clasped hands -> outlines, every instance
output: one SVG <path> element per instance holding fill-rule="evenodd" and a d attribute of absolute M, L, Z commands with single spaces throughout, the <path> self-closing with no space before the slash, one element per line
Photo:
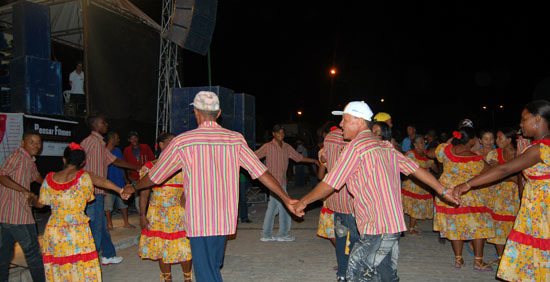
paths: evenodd
<path fill-rule="evenodd" d="M 123 200 L 128 200 L 130 197 L 135 191 L 135 190 L 132 184 L 126 184 L 125 187 L 120 190 L 119 194 Z"/>

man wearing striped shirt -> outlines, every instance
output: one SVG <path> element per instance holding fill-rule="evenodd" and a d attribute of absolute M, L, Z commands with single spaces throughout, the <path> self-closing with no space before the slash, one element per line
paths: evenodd
<path fill-rule="evenodd" d="M 340 124 L 343 130 L 344 139 L 351 140 L 341 154 L 335 166 L 316 187 L 296 204 L 296 211 L 299 216 L 303 216 L 305 207 L 310 203 L 327 196 L 335 190 L 339 190 L 346 184 L 349 191 L 354 197 L 354 207 L 360 238 L 351 251 L 346 276 L 347 281 L 393 281 L 398 280 L 397 272 L 398 242 L 401 232 L 406 230 L 402 208 L 400 186 L 400 173 L 411 174 L 430 186 L 447 200 L 458 205 L 459 200 L 449 193 L 449 189 L 442 186 L 431 174 L 397 151 L 387 142 L 378 141 L 368 128 L 373 113 L 365 102 L 350 102 L 343 111 L 332 111 L 336 115 L 344 115 Z"/>
<path fill-rule="evenodd" d="M 30 190 L 31 182 L 42 183 L 43 179 L 39 173 L 35 164 L 35 157 L 39 152 L 42 145 L 40 135 L 34 132 L 28 131 L 23 134 L 21 146 L 6 158 L 0 170 L 0 281 L 8 281 L 9 269 L 9 264 L 14 252 L 14 243 L 18 242 L 24 253 L 33 281 L 45 281 L 44 267 L 38 241 L 38 235 L 33 217 L 31 207 L 26 200 L 33 194 Z"/>
<path fill-rule="evenodd" d="M 289 159 L 299 162 L 305 162 L 318 164 L 317 160 L 305 157 L 299 153 L 291 146 L 287 143 L 283 141 L 285 136 L 284 129 L 281 125 L 277 124 L 273 127 L 272 133 L 274 137 L 271 142 L 266 143 L 259 149 L 254 152 L 259 159 L 266 158 L 266 165 L 271 174 L 279 181 L 279 183 L 286 192 L 287 188 L 287 181 L 286 176 Z M 291 219 L 289 214 L 283 205 L 276 198 L 271 196 L 269 200 L 263 223 L 263 230 L 261 236 L 260 241 L 264 242 L 273 241 L 279 241 L 283 242 L 294 241 L 295 237 L 288 234 L 291 227 Z M 277 237 L 273 237 L 272 234 L 274 219 L 278 212 L 279 216 L 279 229 Z"/>
<path fill-rule="evenodd" d="M 342 189 L 334 191 L 325 202 L 325 207 L 334 212 L 335 247 L 338 269 L 336 274 L 338 281 L 345 281 L 345 277 L 348 263 L 349 255 L 345 253 L 348 236 L 349 233 L 349 248 L 352 249 L 355 243 L 359 238 L 359 234 L 357 230 L 356 220 L 353 214 L 353 198 L 349 193 L 345 184 Z M 320 157 L 326 164 L 328 171 L 332 171 L 335 168 L 338 158 L 348 143 L 343 137 L 343 132 L 340 128 L 336 127 L 326 135 L 323 143 L 323 147 L 319 153 Z"/>
<path fill-rule="evenodd" d="M 136 190 L 153 186 L 162 183 L 175 173 L 183 173 L 186 204 L 185 202 L 186 218 L 185 222 L 186 234 L 190 241 L 195 276 L 197 281 L 217 282 L 222 280 L 220 269 L 223 262 L 223 258 L 226 236 L 236 232 L 239 188 L 239 171 L 241 166 L 247 170 L 254 179 L 258 178 L 264 185 L 280 197 L 290 210 L 294 213 L 293 204 L 298 201 L 290 198 L 263 164 L 254 154 L 248 146 L 243 136 L 239 133 L 222 128 L 215 120 L 221 115 L 218 98 L 215 93 L 208 91 L 201 91 L 195 96 L 193 104 L 195 116 L 198 124 L 198 128 L 178 135 L 162 153 L 154 167 L 135 186 Z"/>
<path fill-rule="evenodd" d="M 108 170 L 108 166 L 112 164 L 118 167 L 137 170 L 141 167 L 127 162 L 118 158 L 107 149 L 102 134 L 106 134 L 108 130 L 108 124 L 102 115 L 98 114 L 91 114 L 87 119 L 87 125 L 91 130 L 91 134 L 80 143 L 86 154 L 85 170 L 93 173 L 106 179 Z M 95 189 L 95 200 L 87 204 L 86 213 L 90 220 L 89 224 L 97 251 L 101 250 L 101 256 L 100 260 L 103 265 L 116 264 L 122 262 L 122 257 L 117 257 L 116 252 L 107 227 L 107 222 L 104 210 L 104 198 L 105 192 L 96 186 Z"/>

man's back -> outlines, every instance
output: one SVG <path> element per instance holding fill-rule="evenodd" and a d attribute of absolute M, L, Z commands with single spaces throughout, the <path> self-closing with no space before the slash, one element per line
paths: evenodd
<path fill-rule="evenodd" d="M 184 187 L 186 191 L 187 228 L 188 236 L 208 236 L 233 234 L 236 229 L 239 171 L 241 166 L 248 170 L 253 177 L 257 177 L 263 174 L 266 169 L 247 146 L 243 136 L 239 133 L 225 129 L 214 122 L 205 122 L 198 128 L 178 135 L 163 152 L 154 168 L 150 171 L 149 176 L 154 183 L 160 183 L 179 170 L 182 169 Z"/>

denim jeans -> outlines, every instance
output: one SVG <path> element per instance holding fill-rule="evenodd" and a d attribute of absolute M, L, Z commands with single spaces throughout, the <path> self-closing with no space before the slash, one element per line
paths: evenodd
<path fill-rule="evenodd" d="M 401 233 L 394 233 L 392 234 L 368 235 L 362 234 L 350 254 L 346 277 L 347 281 L 399 281 L 397 274 L 398 252 L 398 243 Z"/>
<path fill-rule="evenodd" d="M 226 236 L 204 236 L 202 237 L 189 237 L 191 250 L 193 257 L 192 262 L 195 275 L 195 280 L 198 282 L 222 282 L 222 278 L 220 269 L 223 264 L 224 252 L 226 241 Z"/>
<path fill-rule="evenodd" d="M 248 215 L 247 196 L 247 191 L 248 191 L 250 186 L 251 186 L 250 182 L 247 180 L 241 180 L 239 183 L 239 197 L 238 210 L 239 218 L 243 221 L 248 219 Z"/>
<path fill-rule="evenodd" d="M 95 242 L 96 252 L 97 250 L 98 254 L 101 249 L 101 256 L 106 258 L 110 258 L 116 256 L 116 252 L 113 244 L 111 240 L 110 234 L 107 229 L 107 223 L 104 211 L 104 194 L 95 194 L 95 201 L 89 202 L 86 208 L 86 213 L 90 220 L 89 224 L 93 238 Z"/>
<path fill-rule="evenodd" d="M 274 220 L 275 216 L 279 213 L 279 228 L 278 232 L 277 237 L 282 237 L 287 236 L 291 226 L 291 218 L 285 206 L 277 199 L 275 195 L 271 194 L 269 198 L 268 206 L 265 215 L 264 219 L 262 237 L 271 237 L 273 228 Z M 282 186 L 283 190 L 286 192 L 287 189 L 286 186 Z"/>
<path fill-rule="evenodd" d="M 32 278 L 34 282 L 40 281 L 45 281 L 45 274 L 43 262 L 38 242 L 38 235 L 35 224 L 14 224 L 0 223 L 0 281 L 8 281 L 10 261 L 14 254 L 14 246 L 15 242 L 18 242 L 24 254 Z"/>
<path fill-rule="evenodd" d="M 354 245 L 359 239 L 359 234 L 357 229 L 356 220 L 352 214 L 347 214 L 335 212 L 334 213 L 335 244 L 336 255 L 338 266 L 337 277 L 345 277 L 348 264 L 349 255 L 345 254 L 348 231 L 350 236 L 349 235 L 350 244 L 349 249 L 352 250 Z"/>

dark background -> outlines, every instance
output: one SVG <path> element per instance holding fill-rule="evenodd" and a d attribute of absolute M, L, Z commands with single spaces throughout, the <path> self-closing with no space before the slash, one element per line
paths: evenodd
<path fill-rule="evenodd" d="M 411 1 L 384 3 L 380 1 L 351 1 L 343 3 L 325 3 L 309 1 L 297 1 L 289 3 L 241 0 L 218 0 L 216 25 L 210 53 L 211 57 L 212 85 L 219 85 L 256 96 L 258 141 L 270 134 L 261 134 L 277 122 L 298 122 L 312 133 L 327 120 L 339 120 L 329 115 L 331 110 L 343 108 L 348 101 L 365 100 L 375 112 L 384 111 L 393 115 L 394 129 L 403 133 L 407 123 L 415 123 L 421 132 L 433 127 L 442 131 L 452 131 L 462 118 L 471 118 L 477 128 L 497 128 L 504 125 L 518 126 L 522 107 L 536 96 L 550 99 L 550 82 L 540 83 L 549 76 L 549 46 L 547 36 L 548 26 L 542 5 L 519 3 L 469 3 L 458 1 Z M 208 70 L 207 57 L 180 49 L 180 72 L 183 86 L 208 86 Z M 162 1 L 132 0 L 132 2 L 156 21 L 160 23 Z M 158 56 L 158 47 L 150 52 L 144 52 L 133 63 L 140 67 L 140 58 Z M 72 62 L 63 65 L 64 73 L 72 71 Z M 331 67 L 337 68 L 337 74 L 331 78 L 329 71 Z M 54 48 L 56 54 L 65 53 L 62 47 Z M 157 77 L 151 77 L 152 83 L 156 83 Z M 304 111 L 302 116 L 297 115 L 298 110 Z"/>

